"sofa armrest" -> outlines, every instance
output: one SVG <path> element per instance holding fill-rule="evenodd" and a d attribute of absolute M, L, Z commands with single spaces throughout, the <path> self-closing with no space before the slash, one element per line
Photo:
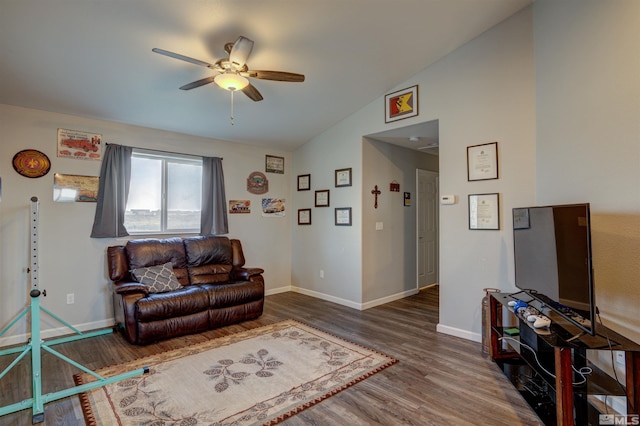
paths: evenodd
<path fill-rule="evenodd" d="M 114 292 L 122 295 L 136 293 L 142 293 L 146 298 L 149 294 L 149 289 L 146 285 L 136 282 L 125 282 L 121 283 L 114 283 Z"/>
<path fill-rule="evenodd" d="M 231 270 L 230 274 L 230 278 L 235 281 L 252 281 L 252 277 L 260 276 L 265 270 L 261 268 L 238 268 L 236 267 Z"/>

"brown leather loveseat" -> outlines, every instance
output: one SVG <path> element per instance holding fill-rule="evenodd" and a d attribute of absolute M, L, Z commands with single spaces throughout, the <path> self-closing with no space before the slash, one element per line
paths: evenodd
<path fill-rule="evenodd" d="M 127 340 L 134 344 L 142 345 L 169 338 L 203 331 L 259 317 L 263 312 L 264 290 L 263 268 L 244 268 L 245 261 L 240 241 L 219 236 L 199 236 L 190 238 L 142 239 L 129 241 L 124 245 L 109 247 L 107 251 L 109 275 L 113 283 L 115 319 Z"/>

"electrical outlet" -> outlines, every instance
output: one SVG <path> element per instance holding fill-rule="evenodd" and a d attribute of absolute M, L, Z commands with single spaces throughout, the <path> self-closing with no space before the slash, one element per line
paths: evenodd
<path fill-rule="evenodd" d="M 324 270 L 320 270 L 319 275 L 322 280 L 324 277 Z"/>
<path fill-rule="evenodd" d="M 624 365 L 625 363 L 625 352 L 621 351 L 616 351 L 616 363 Z"/>
<path fill-rule="evenodd" d="M 74 293 L 70 293 L 66 295 L 67 300 L 66 303 L 69 304 L 74 304 L 75 302 L 75 298 Z"/>

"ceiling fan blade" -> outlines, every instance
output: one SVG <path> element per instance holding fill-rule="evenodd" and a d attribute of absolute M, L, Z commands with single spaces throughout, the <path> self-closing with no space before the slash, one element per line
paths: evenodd
<path fill-rule="evenodd" d="M 246 95 L 252 100 L 257 102 L 263 100 L 263 97 L 259 91 L 250 83 L 247 86 L 242 89 L 242 92 Z"/>
<path fill-rule="evenodd" d="M 188 84 L 183 85 L 178 89 L 185 90 L 190 90 L 210 83 L 214 82 L 215 76 L 210 76 Z"/>
<path fill-rule="evenodd" d="M 170 57 L 176 59 L 188 62 L 197 65 L 210 68 L 213 68 L 213 65 L 203 61 L 189 57 L 176 53 L 162 49 L 157 48 L 153 48 L 152 51 L 156 53 Z"/>
<path fill-rule="evenodd" d="M 277 81 L 292 82 L 305 82 L 305 76 L 301 74 L 292 73 L 288 72 L 275 71 L 257 70 L 249 70 L 249 71 L 241 73 L 243 76 L 256 78 L 260 79 Z"/>
<path fill-rule="evenodd" d="M 253 41 L 243 36 L 239 36 L 229 53 L 229 58 L 230 62 L 236 66 L 237 71 L 245 65 L 254 45 Z"/>

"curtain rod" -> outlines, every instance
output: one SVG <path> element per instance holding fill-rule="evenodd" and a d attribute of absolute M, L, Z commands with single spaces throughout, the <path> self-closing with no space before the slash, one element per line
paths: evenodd
<path fill-rule="evenodd" d="M 149 151 L 160 153 L 168 154 L 187 155 L 197 156 L 202 157 L 202 155 L 196 155 L 184 153 L 174 152 L 163 150 L 152 149 L 136 147 L 131 147 L 131 148 Z M 218 157 L 216 157 L 221 159 L 219 160 L 223 160 L 223 157 Z M 105 143 L 105 145 L 109 145 L 112 143 Z"/>

